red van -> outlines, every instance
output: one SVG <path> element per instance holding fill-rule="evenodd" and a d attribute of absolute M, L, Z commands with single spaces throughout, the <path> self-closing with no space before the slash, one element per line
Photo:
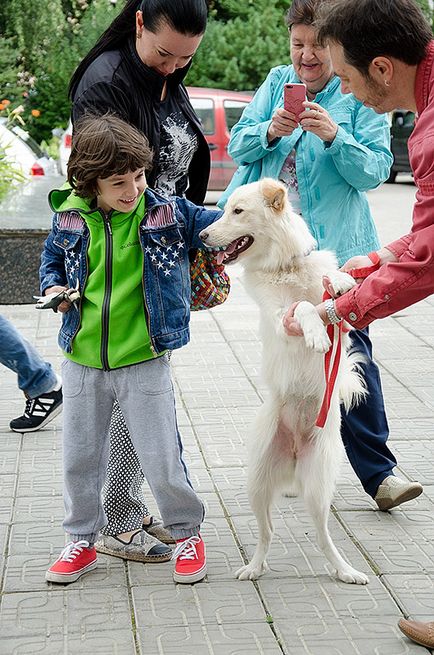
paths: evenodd
<path fill-rule="evenodd" d="M 247 92 L 239 92 L 217 89 L 194 87 L 187 87 L 188 94 L 196 113 L 200 118 L 205 136 L 211 152 L 211 169 L 208 190 L 221 191 L 225 189 L 230 181 L 236 169 L 236 165 L 228 154 L 227 147 L 229 141 L 231 128 L 238 122 L 244 109 L 253 97 L 253 93 Z"/>

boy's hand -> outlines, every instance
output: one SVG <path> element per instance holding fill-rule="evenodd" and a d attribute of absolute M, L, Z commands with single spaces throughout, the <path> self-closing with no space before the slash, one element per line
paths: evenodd
<path fill-rule="evenodd" d="M 66 313 L 71 307 L 71 301 L 64 296 L 65 292 L 69 289 L 64 286 L 54 286 L 46 289 L 43 296 L 39 297 L 36 306 L 39 309 L 51 308 L 55 312 L 59 311 L 62 313 Z"/>

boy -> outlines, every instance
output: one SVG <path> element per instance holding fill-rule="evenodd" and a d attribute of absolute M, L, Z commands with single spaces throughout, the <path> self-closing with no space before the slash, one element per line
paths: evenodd
<path fill-rule="evenodd" d="M 202 245 L 198 233 L 219 217 L 222 212 L 206 210 L 180 198 L 166 199 L 146 187 L 145 170 L 150 166 L 152 155 L 145 137 L 137 129 L 108 113 L 101 117 L 87 116 L 76 125 L 68 168 L 68 181 L 73 189 L 51 192 L 50 202 L 55 212 L 52 230 L 44 246 L 40 272 L 42 295 L 77 287 L 82 297 L 77 305 L 64 301 L 58 307 L 64 315 L 58 341 L 66 356 L 62 366 L 64 385 L 64 483 L 65 519 L 63 525 L 71 540 L 45 575 L 49 582 L 71 583 L 96 566 L 97 558 L 94 543 L 105 521 L 101 498 L 108 457 L 110 419 L 114 401 L 118 400 L 143 470 L 156 500 L 164 522 L 176 540 L 174 581 L 193 584 L 206 575 L 205 547 L 199 532 L 204 515 L 203 505 L 192 488 L 182 456 L 182 447 L 176 421 L 174 397 L 167 351 L 184 346 L 189 340 L 190 281 L 188 251 Z"/>

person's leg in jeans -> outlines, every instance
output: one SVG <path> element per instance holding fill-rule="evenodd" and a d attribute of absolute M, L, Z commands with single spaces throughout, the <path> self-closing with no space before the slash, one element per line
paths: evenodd
<path fill-rule="evenodd" d="M 39 429 L 53 419 L 61 411 L 62 401 L 61 381 L 54 371 L 50 363 L 43 360 L 35 348 L 25 339 L 8 319 L 0 314 L 0 363 L 18 374 L 18 385 L 28 398 L 24 414 L 11 422 L 10 426 L 13 430 L 25 432 Z"/>
<path fill-rule="evenodd" d="M 393 473 L 393 469 L 397 464 L 396 458 L 389 449 L 387 444 L 389 429 L 385 410 L 379 370 L 372 358 L 372 346 L 367 328 L 360 330 L 352 330 L 351 336 L 354 349 L 363 354 L 364 360 L 361 365 L 368 394 L 363 401 L 348 413 L 342 408 L 341 412 L 342 420 L 341 433 L 349 461 L 367 493 L 376 500 L 381 509 L 388 509 L 418 496 L 422 490 L 421 485 L 396 478 Z"/>

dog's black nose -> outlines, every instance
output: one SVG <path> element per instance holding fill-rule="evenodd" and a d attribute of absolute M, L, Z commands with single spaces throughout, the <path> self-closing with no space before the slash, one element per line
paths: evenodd
<path fill-rule="evenodd" d="M 209 235 L 207 231 L 206 230 L 202 230 L 199 234 L 199 238 L 204 242 L 208 239 Z"/>

